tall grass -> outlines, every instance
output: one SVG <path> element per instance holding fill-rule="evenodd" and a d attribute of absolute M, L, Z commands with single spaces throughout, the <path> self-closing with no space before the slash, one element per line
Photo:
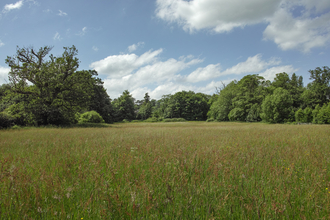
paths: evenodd
<path fill-rule="evenodd" d="M 181 219 L 330 219 L 330 127 L 318 125 L 301 126 L 236 123 L 213 123 L 195 122 L 193 123 L 149 123 L 117 124 L 102 128 L 52 128 L 0 131 L 0 219 Z"/>

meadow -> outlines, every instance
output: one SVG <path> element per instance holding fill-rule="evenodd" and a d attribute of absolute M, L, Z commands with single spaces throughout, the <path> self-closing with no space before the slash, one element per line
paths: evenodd
<path fill-rule="evenodd" d="M 249 123 L 228 123 L 178 122 L 176 123 L 129 123 L 115 124 L 99 128 L 37 128 L 0 131 L 0 219 L 330 219 L 330 125 L 296 125 Z"/>

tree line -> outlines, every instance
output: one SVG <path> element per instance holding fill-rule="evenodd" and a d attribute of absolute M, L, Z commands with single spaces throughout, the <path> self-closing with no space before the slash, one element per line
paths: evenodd
<path fill-rule="evenodd" d="M 208 95 L 191 91 L 182 91 L 174 94 L 164 95 L 158 100 L 151 99 L 147 92 L 142 100 L 135 100 L 127 89 L 120 96 L 112 101 L 108 95 L 102 81 L 95 70 L 79 70 L 78 50 L 74 47 L 65 47 L 62 55 L 58 57 L 48 55 L 52 48 L 47 46 L 41 48 L 37 51 L 32 48 L 18 48 L 15 55 L 7 57 L 6 64 L 10 67 L 9 78 L 9 83 L 0 86 L 0 129 L 16 125 L 24 126 L 29 125 L 38 126 L 51 124 L 56 125 L 73 124 L 81 122 L 103 122 L 108 123 L 137 120 L 146 120 L 151 122 L 179 118 L 186 120 L 213 121 L 241 121 L 254 122 L 263 121 L 273 123 L 293 122 L 314 123 L 330 123 L 330 70 L 328 66 L 309 71 L 311 81 L 305 88 L 303 84 L 303 78 L 294 74 L 290 76 L 286 73 L 278 73 L 272 82 L 258 75 L 248 75 L 239 80 L 217 88 L 217 94 Z"/>

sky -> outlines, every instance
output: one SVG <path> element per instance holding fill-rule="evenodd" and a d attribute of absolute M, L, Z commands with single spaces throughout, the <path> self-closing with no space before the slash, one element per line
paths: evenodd
<path fill-rule="evenodd" d="M 93 1 L 81 0 L 2 0 L 0 4 L 0 84 L 8 82 L 8 74 L 10 70 L 5 62 L 6 57 L 15 55 L 17 47 L 32 47 L 36 49 L 46 46 L 54 46 L 50 53 L 59 57 L 64 51 L 63 47 L 70 47 L 74 45 L 78 49 L 79 69 L 96 69 L 111 99 L 119 97 L 126 89 L 137 99 L 142 99 L 147 91 L 152 99 L 160 99 L 162 95 L 173 94 L 182 90 L 206 93 L 211 95 L 216 92 L 216 88 L 250 74 L 258 74 L 272 81 L 277 73 L 285 72 L 289 74 L 295 73 L 303 77 L 305 86 L 310 82 L 308 71 L 317 67 L 329 66 L 330 44 L 330 0 L 174 0 L 97 0 Z"/>

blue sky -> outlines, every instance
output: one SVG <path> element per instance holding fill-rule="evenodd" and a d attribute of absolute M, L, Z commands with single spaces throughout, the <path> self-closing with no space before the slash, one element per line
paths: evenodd
<path fill-rule="evenodd" d="M 117 98 L 126 89 L 130 91 L 136 99 L 142 99 L 146 91 L 153 99 L 159 99 L 163 95 L 185 90 L 214 94 L 216 87 L 249 74 L 258 74 L 271 81 L 278 72 L 294 73 L 303 76 L 305 85 L 309 82 L 308 70 L 323 66 L 329 66 L 330 24 L 330 0 L 189 0 L 98 0 L 94 1 L 74 0 L 67 1 L 59 0 L 2 0 L 0 4 L 0 84 L 8 82 L 7 76 L 9 69 L 5 62 L 6 57 L 15 54 L 16 46 L 40 48 L 47 45 L 54 46 L 51 53 L 58 56 L 63 53 L 63 47 L 76 46 L 79 52 L 80 69 L 96 69 L 103 81 L 108 93 L 112 99 Z"/>

